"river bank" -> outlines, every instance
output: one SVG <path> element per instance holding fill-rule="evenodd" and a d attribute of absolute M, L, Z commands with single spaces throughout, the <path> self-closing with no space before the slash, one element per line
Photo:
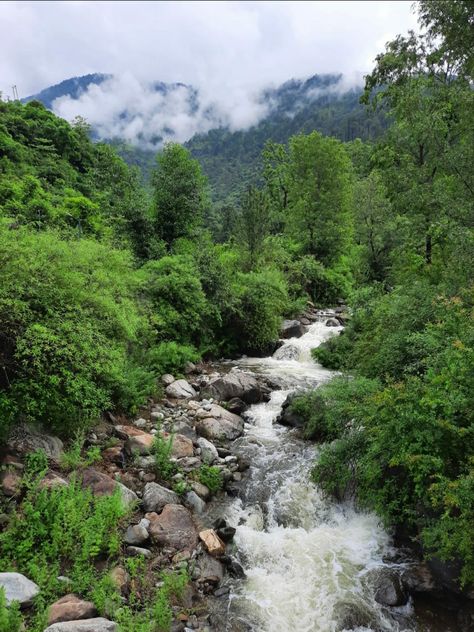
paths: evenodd
<path fill-rule="evenodd" d="M 137 508 L 123 526 L 122 558 L 110 572 L 125 601 L 130 591 L 131 580 L 122 560 L 136 556 L 145 558 L 148 581 L 155 581 L 161 569 L 185 569 L 191 579 L 182 598 L 173 604 L 173 632 L 196 630 L 203 632 L 260 632 L 370 630 L 397 632 L 453 632 L 472 629 L 448 609 L 434 608 L 428 597 L 432 588 L 430 574 L 409 552 L 396 548 L 390 535 L 383 529 L 375 515 L 358 512 L 351 504 L 327 501 L 309 480 L 309 472 L 317 455 L 317 446 L 302 441 L 299 431 L 275 423 L 287 396 L 293 391 L 315 387 L 332 378 L 333 372 L 321 368 L 311 360 L 310 350 L 342 329 L 336 311 L 307 313 L 298 332 L 288 326 L 286 332 L 299 334 L 284 341 L 271 358 L 249 358 L 201 367 L 188 366 L 186 380 L 162 376 L 166 398 L 150 402 L 133 421 L 110 416 L 87 437 L 84 448 L 99 447 L 102 460 L 81 470 L 82 482 L 96 494 L 110 494 L 119 486 L 125 499 Z M 22 497 L 19 486 L 25 451 L 40 447 L 48 453 L 51 468 L 45 478 L 47 486 L 68 485 L 68 477 L 61 468 L 62 443 L 56 438 L 26 433 L 12 438 L 3 456 L 2 490 L 11 507 Z M 172 435 L 169 476 L 164 477 L 152 452 L 158 435 L 166 443 Z M 90 618 L 84 617 L 78 622 L 61 623 L 61 631 L 77 632 Z M 208 468 L 218 473 L 224 491 L 213 490 Z M 78 608 L 59 607 L 59 621 L 67 621 Z M 113 612 L 100 613 L 109 617 L 100 629 L 114 629 Z M 47 630 L 60 630 L 54 621 Z M 425 589 L 424 598 L 414 596 Z"/>

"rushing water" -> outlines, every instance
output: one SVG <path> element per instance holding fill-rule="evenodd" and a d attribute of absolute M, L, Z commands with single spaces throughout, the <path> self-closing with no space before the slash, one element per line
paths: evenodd
<path fill-rule="evenodd" d="M 240 360 L 238 368 L 264 374 L 279 382 L 283 390 L 274 390 L 270 402 L 252 406 L 246 416 L 247 422 L 245 436 L 236 442 L 236 451 L 251 459 L 251 468 L 242 485 L 240 496 L 223 508 L 227 519 L 237 530 L 235 540 L 238 557 L 246 572 L 246 579 L 236 583 L 231 593 L 226 621 L 227 630 L 251 630 L 257 632 L 339 632 L 343 630 L 366 631 L 413 631 L 411 605 L 396 609 L 384 608 L 375 601 L 375 576 L 387 565 L 382 558 L 392 551 L 390 538 L 373 514 L 361 513 L 348 504 L 338 504 L 324 499 L 317 488 L 309 479 L 310 470 L 317 456 L 316 447 L 302 441 L 295 432 L 274 423 L 287 394 L 297 389 L 318 386 L 334 375 L 312 361 L 310 351 L 340 329 L 325 326 L 324 321 L 314 323 L 303 337 L 289 340 L 270 358 Z"/>

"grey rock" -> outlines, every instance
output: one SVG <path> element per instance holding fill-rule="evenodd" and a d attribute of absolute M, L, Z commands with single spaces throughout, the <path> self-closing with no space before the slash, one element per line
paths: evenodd
<path fill-rule="evenodd" d="M 196 397 L 197 394 L 194 388 L 184 379 L 180 379 L 173 382 L 173 383 L 166 387 L 165 391 L 167 396 L 174 399 L 186 399 Z"/>
<path fill-rule="evenodd" d="M 150 418 L 155 421 L 164 419 L 164 415 L 162 412 L 154 411 L 150 413 Z"/>
<path fill-rule="evenodd" d="M 140 429 L 142 429 L 146 427 L 147 425 L 147 421 L 143 418 L 139 418 L 133 422 L 136 427 Z"/>
<path fill-rule="evenodd" d="M 154 482 L 150 482 L 145 485 L 143 496 L 143 505 L 146 512 L 160 512 L 166 504 L 179 504 L 180 501 L 178 495 L 174 492 Z"/>
<path fill-rule="evenodd" d="M 197 481 L 192 481 L 191 483 L 191 487 L 194 492 L 201 498 L 205 501 L 209 501 L 211 498 L 211 493 L 208 487 Z"/>
<path fill-rule="evenodd" d="M 199 514 L 201 514 L 205 511 L 206 505 L 205 501 L 197 495 L 195 491 L 191 490 L 186 493 L 185 498 L 185 505 L 190 509 L 194 511 Z"/>
<path fill-rule="evenodd" d="M 145 470 L 149 470 L 154 469 L 156 464 L 155 457 L 153 456 L 141 456 L 143 457 L 138 457 L 136 463 L 138 465 L 136 466 Z"/>
<path fill-rule="evenodd" d="M 218 582 L 222 581 L 224 574 L 224 568 L 222 563 L 218 560 L 207 553 L 203 552 L 199 557 L 198 562 L 197 561 L 201 581 L 206 581 L 212 578 L 217 578 Z"/>
<path fill-rule="evenodd" d="M 292 338 L 296 337 L 297 338 L 302 336 L 305 332 L 304 327 L 298 320 L 284 320 L 281 327 L 280 334 L 281 338 L 286 338 L 284 339 Z"/>
<path fill-rule="evenodd" d="M 128 546 L 126 549 L 126 554 L 130 557 L 137 557 L 142 556 L 148 559 L 152 557 L 153 555 L 151 551 L 145 548 L 134 546 Z"/>
<path fill-rule="evenodd" d="M 18 601 L 21 607 L 26 607 L 31 605 L 34 598 L 40 592 L 40 588 L 36 584 L 20 573 L 12 572 L 0 573 L 0 587 L 4 587 L 7 605 L 9 605 L 14 601 Z"/>
<path fill-rule="evenodd" d="M 147 541 L 149 537 L 148 530 L 144 525 L 139 523 L 135 525 L 131 525 L 128 527 L 124 537 L 124 542 L 129 545 L 139 546 Z"/>
<path fill-rule="evenodd" d="M 339 327 L 340 325 L 340 321 L 335 318 L 329 318 L 328 320 L 327 318 L 325 325 L 328 327 Z"/>
<path fill-rule="evenodd" d="M 63 442 L 57 437 L 49 435 L 37 428 L 27 425 L 17 426 L 14 436 L 7 441 L 7 449 L 23 454 L 40 450 L 44 451 L 47 457 L 54 461 L 59 462 L 64 449 Z"/>
<path fill-rule="evenodd" d="M 243 435 L 244 425 L 243 419 L 238 422 L 233 422 L 223 418 L 216 419 L 214 418 L 207 418 L 199 420 L 196 424 L 196 430 L 199 435 L 211 441 L 232 441 Z"/>
<path fill-rule="evenodd" d="M 154 543 L 160 546 L 165 547 L 169 546 L 178 550 L 186 549 L 191 550 L 195 548 L 198 542 L 198 534 L 190 512 L 184 506 L 173 504 L 168 504 L 163 509 L 161 514 L 155 516 L 151 519 L 150 530 L 150 535 Z"/>
<path fill-rule="evenodd" d="M 174 376 L 170 374 L 164 374 L 161 378 L 162 383 L 166 386 L 168 386 L 174 382 L 175 380 Z"/>
<path fill-rule="evenodd" d="M 117 632 L 118 628 L 117 624 L 102 617 L 97 618 L 64 622 L 56 623 L 45 629 L 44 632 Z"/>
<path fill-rule="evenodd" d="M 237 397 L 235 397 L 227 402 L 227 410 L 232 413 L 239 415 L 247 409 L 248 405 L 244 401 Z"/>
<path fill-rule="evenodd" d="M 408 595 L 406 590 L 401 581 L 400 575 L 396 572 L 385 569 L 383 571 L 377 574 L 376 583 L 375 600 L 382 605 L 391 606 L 401 606 L 406 604 L 408 600 Z"/>
<path fill-rule="evenodd" d="M 301 428 L 304 426 L 305 420 L 299 415 L 291 411 L 290 408 L 291 404 L 296 397 L 302 394 L 301 392 L 295 392 L 289 394 L 285 400 L 282 406 L 281 411 L 277 418 L 276 417 L 276 422 L 282 425 L 295 428 Z"/>
<path fill-rule="evenodd" d="M 261 387 L 255 377 L 240 371 L 233 371 L 225 375 L 217 378 L 210 382 L 204 390 L 203 395 L 209 397 L 222 401 L 227 401 L 233 398 L 237 398 L 241 399 L 248 404 L 253 404 L 268 400 L 268 390 Z"/>
<path fill-rule="evenodd" d="M 278 360 L 297 360 L 301 353 L 301 349 L 297 345 L 289 343 L 285 343 L 275 351 L 272 357 Z"/>
<path fill-rule="evenodd" d="M 203 462 L 210 465 L 216 461 L 219 457 L 217 449 L 212 442 L 203 437 L 199 437 L 197 441 L 198 446 L 201 450 L 201 457 Z"/>

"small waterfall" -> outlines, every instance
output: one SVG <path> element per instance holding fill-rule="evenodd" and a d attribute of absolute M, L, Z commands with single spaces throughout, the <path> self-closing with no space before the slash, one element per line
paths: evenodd
<path fill-rule="evenodd" d="M 385 566 L 383 559 L 391 547 L 390 537 L 373 514 L 357 512 L 350 504 L 339 504 L 323 498 L 317 487 L 310 482 L 309 474 L 317 454 L 317 447 L 302 441 L 295 432 L 273 423 L 287 395 L 296 389 L 315 387 L 330 379 L 334 374 L 312 361 L 310 351 L 341 329 L 324 326 L 324 322 L 315 322 L 301 338 L 289 340 L 270 358 L 247 358 L 239 361 L 239 367 L 276 378 L 285 388 L 273 393 L 269 402 L 252 406 L 247 414 L 248 427 L 245 436 L 237 442 L 237 450 L 251 459 L 250 474 L 243 487 L 240 498 L 230 501 L 225 510 L 227 520 L 237 528 L 236 539 L 237 553 L 246 573 L 246 579 L 236 584 L 230 600 L 228 626 L 225 630 L 244 629 L 259 632 L 329 632 L 356 631 L 393 632 L 412 631 L 410 604 L 393 612 L 377 603 L 374 596 L 373 573 Z M 233 627 L 232 619 L 245 623 L 244 627 Z"/>

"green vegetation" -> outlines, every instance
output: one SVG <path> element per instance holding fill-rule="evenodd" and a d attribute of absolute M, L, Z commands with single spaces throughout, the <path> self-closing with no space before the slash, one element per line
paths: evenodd
<path fill-rule="evenodd" d="M 309 127 L 303 122 L 314 102 L 308 103 L 290 120 L 283 105 L 277 116 L 245 134 L 219 130 L 193 140 L 193 154 L 215 173 L 216 189 L 229 191 L 235 174 L 249 174 L 244 193 L 214 206 L 201 166 L 186 148 L 170 143 L 157 158 L 149 189 L 143 186 L 139 171 L 128 167 L 109 145 L 90 142 L 88 125 L 80 119 L 70 126 L 37 103 L 0 102 L 0 438 L 22 421 L 37 423 L 62 436 L 79 437 L 64 457 L 63 467 L 77 470 L 99 457 L 96 450 L 82 456 L 82 437 L 106 410 L 133 412 L 157 390 L 157 378 L 166 371 L 179 375 L 187 361 L 249 353 L 269 353 L 278 335 L 281 319 L 301 312 L 309 300 L 319 307 L 348 298 L 354 315 L 343 334 L 314 351 L 314 358 L 344 374 L 333 382 L 293 402 L 293 411 L 304 418 L 306 435 L 323 443 L 313 476 L 325 492 L 341 498 L 353 493 L 361 506 L 376 510 L 388 524 L 403 527 L 429 554 L 462 561 L 462 584 L 474 582 L 474 326 L 474 234 L 474 122 L 472 1 L 418 2 L 422 31 L 391 41 L 366 80 L 363 111 L 352 93 L 316 112 Z M 23 483 L 24 498 L 0 538 L 5 566 L 23 571 L 43 587 L 32 629 L 43 629 L 45 602 L 66 590 L 55 578 L 66 568 L 76 591 L 94 600 L 101 612 L 118 602 L 105 576 L 93 564 L 100 557 L 111 563 L 118 553 L 117 526 L 124 513 L 117 497 L 96 500 L 73 479 L 68 488 L 39 490 L 36 479 L 48 466 L 43 454 L 29 459 Z M 142 599 L 139 591 L 115 614 L 123 630 L 156 630 L 169 628 L 171 593 L 179 592 L 180 580 L 164 578 L 164 587 Z M 172 441 L 156 435 L 155 452 L 158 476 L 168 480 L 176 470 L 170 458 Z M 219 471 L 204 466 L 198 478 L 214 492 L 222 485 Z M 14 630 L 19 617 L 0 603 L 0 617 Z M 300 84 L 295 81 L 279 94 L 282 104 Z M 209 154 L 208 145 L 220 142 L 224 150 Z M 224 160 L 228 148 L 235 160 Z"/>
<path fill-rule="evenodd" d="M 176 462 L 171 461 L 171 457 L 173 445 L 173 437 L 172 433 L 168 438 L 164 437 L 159 428 L 158 431 L 154 438 L 152 450 L 155 460 L 155 467 L 157 475 L 164 480 L 169 480 L 176 471 Z"/>
<path fill-rule="evenodd" d="M 199 482 L 206 486 L 213 494 L 221 490 L 223 486 L 223 482 L 222 473 L 220 469 L 215 466 L 211 466 L 204 464 L 200 467 L 198 476 L 199 478 Z"/>
<path fill-rule="evenodd" d="M 352 296 L 353 318 L 343 334 L 314 350 L 315 358 L 327 366 L 349 372 L 354 378 L 343 377 L 294 403 L 295 408 L 304 413 L 308 434 L 324 443 L 312 475 L 326 493 L 340 497 L 353 493 L 361 506 L 373 509 L 389 524 L 397 526 L 421 543 L 427 555 L 462 562 L 461 584 L 466 587 L 474 582 L 474 399 L 474 298 L 473 289 L 474 268 L 472 150 L 474 146 L 472 37 L 468 17 L 472 20 L 472 4 L 465 2 L 424 2 L 419 3 L 420 17 L 428 33 L 396 38 L 377 59 L 376 69 L 367 77 L 365 102 L 387 109 L 394 121 L 385 138 L 371 149 L 353 143 L 351 152 L 358 180 L 355 185 L 355 275 L 358 287 Z"/>

